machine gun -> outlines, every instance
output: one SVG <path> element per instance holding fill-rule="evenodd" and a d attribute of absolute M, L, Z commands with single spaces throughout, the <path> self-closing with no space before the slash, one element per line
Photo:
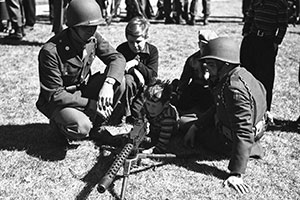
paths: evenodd
<path fill-rule="evenodd" d="M 97 187 L 98 193 L 104 193 L 111 185 L 115 179 L 119 170 L 123 165 L 123 179 L 121 193 L 119 199 L 123 200 L 125 198 L 125 194 L 129 176 L 131 172 L 131 167 L 139 161 L 144 158 L 174 158 L 177 156 L 174 154 L 149 154 L 141 153 L 139 146 L 142 142 L 146 140 L 147 128 L 147 124 L 144 120 L 134 125 L 132 129 L 129 133 L 129 142 L 124 145 L 124 146 L 114 161 L 109 169 L 99 182 Z"/>

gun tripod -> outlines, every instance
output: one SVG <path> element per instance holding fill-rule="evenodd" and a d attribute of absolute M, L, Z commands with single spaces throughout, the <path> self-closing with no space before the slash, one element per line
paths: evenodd
<path fill-rule="evenodd" d="M 141 160 L 145 158 L 174 158 L 178 157 L 174 154 L 151 154 L 139 153 L 131 152 L 133 147 L 132 144 L 127 144 L 122 150 L 121 152 L 113 163 L 111 167 L 98 184 L 98 185 L 97 189 L 99 193 L 104 193 L 107 189 L 111 190 L 111 192 L 113 196 L 112 198 L 119 200 L 124 200 L 125 198 L 126 188 L 128 183 L 129 175 L 133 173 L 134 172 L 130 170 L 134 167 L 132 166 L 138 165 Z M 119 197 L 115 191 L 114 191 L 112 182 L 113 182 L 119 169 L 120 169 L 121 165 L 123 165 L 123 178 L 121 192 Z"/>

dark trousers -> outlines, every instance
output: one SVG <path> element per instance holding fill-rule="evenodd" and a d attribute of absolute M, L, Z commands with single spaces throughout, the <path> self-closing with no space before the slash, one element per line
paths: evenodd
<path fill-rule="evenodd" d="M 232 152 L 233 142 L 224 135 L 215 125 L 212 125 L 203 130 L 200 130 L 198 134 L 196 136 L 196 142 L 203 147 L 208 150 L 217 154 L 222 155 L 227 157 L 231 157 Z M 249 156 L 252 158 L 262 158 L 264 154 L 263 148 L 260 144 L 259 140 L 256 140 L 253 144 Z"/>
<path fill-rule="evenodd" d="M 36 4 L 35 0 L 23 0 L 24 15 L 25 19 L 25 25 L 28 26 L 34 26 L 34 25 L 36 22 Z"/>
<path fill-rule="evenodd" d="M 52 9 L 53 7 L 53 14 L 52 31 L 56 34 L 57 34 L 63 30 L 64 18 L 64 1 L 62 0 L 55 0 L 51 3 L 53 4 Z"/>
<path fill-rule="evenodd" d="M 126 117 L 130 116 L 134 119 L 140 119 L 144 116 L 143 115 L 142 111 L 144 103 L 143 91 L 143 87 L 139 85 L 137 81 L 135 80 L 133 75 L 129 74 L 125 74 L 126 86 L 126 88 L 125 93 L 123 98 L 125 105 L 125 115 Z"/>
<path fill-rule="evenodd" d="M 251 0 L 243 0 L 242 3 L 242 13 L 244 17 L 246 16 L 250 6 L 251 2 Z"/>
<path fill-rule="evenodd" d="M 174 1 L 170 0 L 163 0 L 163 5 L 166 19 L 167 18 L 171 18 L 172 8 L 172 2 Z"/>
<path fill-rule="evenodd" d="M 266 90 L 267 94 L 267 110 L 270 111 L 271 107 L 272 97 L 272 93 L 275 75 L 275 63 L 277 52 L 274 47 L 273 38 L 271 37 L 259 37 L 251 33 L 242 40 L 240 56 L 241 60 L 241 65 L 243 66 L 257 78 L 264 86 Z"/>
<path fill-rule="evenodd" d="M 202 0 L 202 4 L 203 8 L 202 12 L 204 16 L 204 17 L 208 17 L 210 14 L 210 0 Z"/>

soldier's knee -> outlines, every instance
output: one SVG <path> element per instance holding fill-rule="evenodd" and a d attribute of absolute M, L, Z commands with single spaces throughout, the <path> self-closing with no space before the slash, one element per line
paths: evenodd
<path fill-rule="evenodd" d="M 78 140 L 83 139 L 87 137 L 88 137 L 90 131 L 92 127 L 92 123 L 87 119 L 83 119 L 75 123 L 65 125 L 61 127 L 61 129 L 64 135 L 69 139 L 74 140 Z"/>

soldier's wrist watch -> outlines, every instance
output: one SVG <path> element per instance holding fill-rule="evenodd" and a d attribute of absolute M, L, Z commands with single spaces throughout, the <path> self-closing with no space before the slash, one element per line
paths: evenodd
<path fill-rule="evenodd" d="M 105 83 L 107 83 L 113 85 L 115 84 L 115 80 L 112 78 L 106 78 Z"/>

